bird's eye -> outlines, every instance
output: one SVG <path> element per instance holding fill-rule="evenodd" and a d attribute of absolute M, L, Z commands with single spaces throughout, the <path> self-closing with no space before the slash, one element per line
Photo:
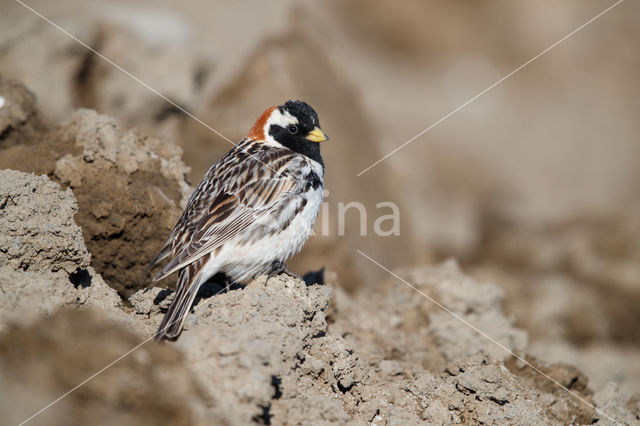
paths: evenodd
<path fill-rule="evenodd" d="M 292 134 L 296 134 L 298 131 L 298 127 L 294 125 L 288 127 L 288 131 Z"/>

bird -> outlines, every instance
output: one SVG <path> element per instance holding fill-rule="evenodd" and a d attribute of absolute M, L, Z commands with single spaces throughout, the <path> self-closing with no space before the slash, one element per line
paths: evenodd
<path fill-rule="evenodd" d="M 216 274 L 224 274 L 231 283 L 245 284 L 258 276 L 268 274 L 267 279 L 281 273 L 297 276 L 288 269 L 284 262 L 302 248 L 310 235 L 323 200 L 324 168 L 319 143 L 330 139 L 321 129 L 316 111 L 304 101 L 290 100 L 281 105 L 268 108 L 261 114 L 246 136 L 212 166 L 191 195 L 181 216 L 159 253 L 149 264 L 148 270 L 169 256 L 169 261 L 152 280 L 157 281 L 178 272 L 175 295 L 155 335 L 155 341 L 176 339 L 181 333 L 183 326 L 200 286 Z"/>

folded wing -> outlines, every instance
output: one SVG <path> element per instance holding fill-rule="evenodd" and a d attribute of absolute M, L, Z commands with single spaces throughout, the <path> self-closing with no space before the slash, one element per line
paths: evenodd
<path fill-rule="evenodd" d="M 167 246 L 171 245 L 172 259 L 153 280 L 159 280 L 195 261 L 206 254 L 212 252 L 226 243 L 246 233 L 250 234 L 253 230 L 273 226 L 291 219 L 286 215 L 294 215 L 295 211 L 284 207 L 292 203 L 301 186 L 294 177 L 287 173 L 279 173 L 257 161 L 247 161 L 242 164 L 233 165 L 232 175 L 236 177 L 234 180 L 224 179 L 224 183 L 214 186 L 201 184 L 191 198 L 182 218 L 174 230 L 166 246 L 154 260 L 168 255 Z M 295 157 L 285 156 L 279 160 L 288 161 L 297 161 Z M 278 170 L 286 170 L 282 162 L 278 161 Z M 218 174 L 222 173 L 229 177 L 230 170 L 221 170 Z M 215 180 L 215 175 L 211 175 L 209 180 Z"/>

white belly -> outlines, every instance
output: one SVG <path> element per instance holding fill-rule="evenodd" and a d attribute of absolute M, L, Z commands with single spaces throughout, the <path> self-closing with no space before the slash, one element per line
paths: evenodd
<path fill-rule="evenodd" d="M 236 239 L 225 244 L 218 254 L 214 257 L 204 266 L 203 273 L 205 280 L 219 272 L 224 272 L 232 281 L 243 283 L 269 271 L 271 264 L 275 261 L 285 261 L 301 249 L 310 235 L 323 199 L 323 188 L 321 186 L 309 193 L 307 204 L 301 212 L 295 216 L 289 225 L 280 232 L 269 235 L 249 244 L 240 245 Z"/>

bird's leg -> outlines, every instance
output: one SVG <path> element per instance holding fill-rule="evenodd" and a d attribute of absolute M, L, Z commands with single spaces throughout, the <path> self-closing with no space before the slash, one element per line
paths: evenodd
<path fill-rule="evenodd" d="M 230 286 L 233 284 L 233 281 L 229 278 L 225 276 L 224 285 L 225 283 L 224 293 L 228 293 L 229 291 Z"/>
<path fill-rule="evenodd" d="M 271 263 L 271 268 L 267 276 L 266 284 L 272 276 L 278 275 L 284 273 L 289 276 L 304 281 L 301 276 L 293 272 L 288 268 L 284 262 L 280 261 L 275 261 Z"/>

